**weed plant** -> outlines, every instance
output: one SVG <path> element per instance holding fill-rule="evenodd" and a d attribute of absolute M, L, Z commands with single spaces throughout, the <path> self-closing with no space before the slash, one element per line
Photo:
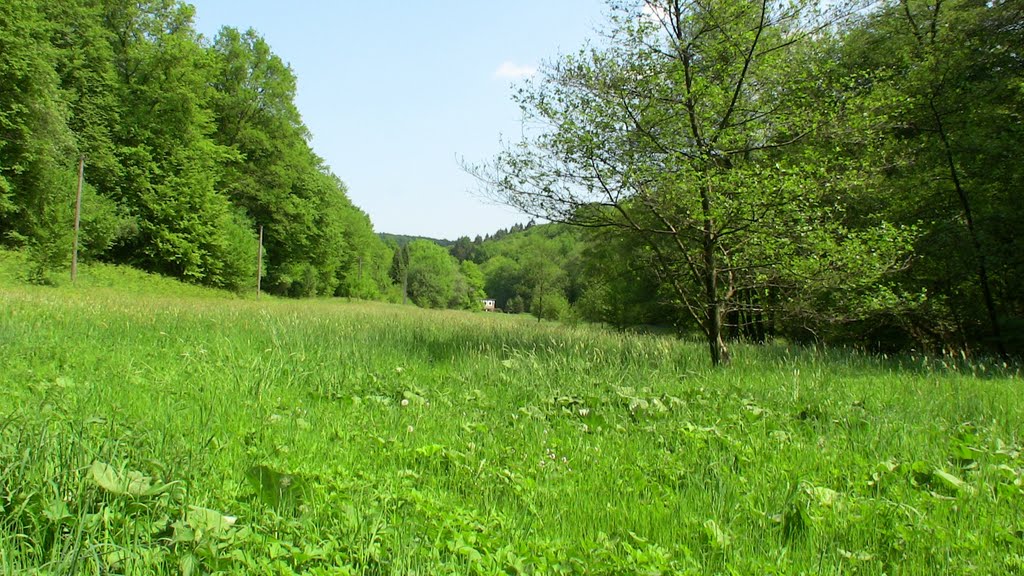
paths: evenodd
<path fill-rule="evenodd" d="M 174 288 L 145 276 L 130 276 L 130 288 L 23 287 L 0 273 L 0 574 L 1007 574 L 1024 572 L 1024 415 L 1019 374 L 1000 366 L 905 358 L 883 359 L 850 352 L 781 346 L 737 346 L 731 368 L 710 369 L 701 346 L 664 337 L 624 335 L 592 327 L 518 321 L 514 317 L 333 301 L 244 300 L 211 291 Z"/>

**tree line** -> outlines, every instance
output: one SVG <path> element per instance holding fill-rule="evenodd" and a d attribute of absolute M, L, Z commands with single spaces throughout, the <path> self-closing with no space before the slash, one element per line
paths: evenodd
<path fill-rule="evenodd" d="M 264 288 L 276 294 L 378 297 L 389 287 L 390 251 L 374 233 L 368 217 L 348 200 L 345 186 L 309 147 L 310 135 L 295 105 L 296 76 L 257 33 L 225 27 L 211 40 L 198 35 L 193 25 L 194 7 L 176 0 L 8 0 L 0 6 L 0 237 L 1 244 L 30 252 L 33 278 L 40 281 L 67 261 L 70 246 L 71 212 L 79 157 L 85 157 L 87 181 L 82 204 L 82 257 L 121 263 L 207 285 L 240 290 L 255 285 L 258 225 L 264 227 Z"/>
<path fill-rule="evenodd" d="M 789 339 L 865 344 L 880 350 L 918 349 L 1019 357 L 1024 347 L 1024 215 L 1020 142 L 1024 141 L 1024 4 L 1018 0 L 902 0 L 823 2 L 804 0 L 630 0 L 610 2 L 608 21 L 593 44 L 551 60 L 512 94 L 524 113 L 524 133 L 489 162 L 468 167 L 490 197 L 552 224 L 522 224 L 479 238 L 462 237 L 443 246 L 424 238 L 375 235 L 368 217 L 348 200 L 345 186 L 309 147 L 309 134 L 294 103 L 296 76 L 257 33 L 225 27 L 211 40 L 195 32 L 192 6 L 177 0 L 7 0 L 0 9 L 0 244 L 28 251 L 38 282 L 68 260 L 77 159 L 87 158 L 82 234 L 82 257 L 131 265 L 198 283 L 240 290 L 254 285 L 258 226 L 265 227 L 265 288 L 286 296 L 336 295 L 410 302 L 420 306 L 476 309 L 485 295 L 505 310 L 551 319 L 597 321 L 620 327 L 657 325 L 703 336 L 713 363 L 728 363 L 731 342 Z"/>

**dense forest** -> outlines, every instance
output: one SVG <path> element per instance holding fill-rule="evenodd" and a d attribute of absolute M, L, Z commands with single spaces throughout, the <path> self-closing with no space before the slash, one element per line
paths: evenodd
<path fill-rule="evenodd" d="M 86 183 L 82 201 L 81 257 L 127 264 L 198 283 L 234 289 L 256 285 L 258 227 L 264 227 L 264 287 L 270 292 L 290 296 L 327 295 L 378 297 L 386 290 L 390 253 L 373 232 L 369 218 L 349 201 L 344 185 L 309 148 L 309 134 L 294 103 L 296 80 L 291 70 L 255 32 L 223 28 L 212 41 L 199 36 L 193 25 L 194 8 L 176 0 L 123 1 L 119 0 L 11 0 L 0 7 L 0 241 L 7 246 L 26 249 L 32 256 L 31 276 L 40 281 L 68 261 L 78 159 L 85 157 Z"/>
<path fill-rule="evenodd" d="M 483 237 L 444 241 L 375 234 L 368 216 L 350 202 L 343 183 L 310 148 L 308 132 L 294 103 L 296 76 L 256 32 L 224 28 L 211 40 L 195 32 L 192 6 L 178 0 L 6 0 L 0 9 L 0 245 L 30 254 L 29 278 L 42 283 L 67 264 L 79 160 L 86 160 L 80 257 L 129 265 L 207 285 L 245 291 L 255 286 L 259 229 L 264 229 L 264 289 L 282 296 L 342 296 L 410 302 L 422 307 L 478 309 L 480 298 L 493 298 L 502 310 L 551 320 L 601 322 L 621 328 L 663 327 L 704 336 L 713 363 L 728 363 L 730 341 L 777 338 L 862 345 L 877 349 L 1019 356 L 1024 349 L 1024 206 L 1021 143 L 1024 139 L 1024 1 L 913 0 L 849 3 L 654 0 L 610 3 L 608 22 L 595 44 L 552 60 L 513 94 L 531 128 L 491 161 L 467 166 L 493 198 L 536 220 Z"/>

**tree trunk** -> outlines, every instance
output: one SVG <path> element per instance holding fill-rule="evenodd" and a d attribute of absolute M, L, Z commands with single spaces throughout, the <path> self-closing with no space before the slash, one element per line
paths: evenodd
<path fill-rule="evenodd" d="M 719 297 L 718 274 L 716 251 L 718 247 L 711 208 L 712 200 L 710 186 L 701 190 L 703 219 L 703 255 L 706 308 L 705 319 L 705 331 L 713 366 L 727 365 L 729 361 L 728 351 L 722 336 L 724 311 L 722 303 Z"/>
<path fill-rule="evenodd" d="M 985 253 L 975 226 L 972 209 L 967 193 L 962 184 L 960 179 L 953 152 L 942 118 L 932 98 L 929 103 L 943 148 L 951 178 L 963 211 L 967 232 L 975 255 L 977 270 L 978 282 L 982 292 L 982 297 L 988 317 L 992 336 L 998 353 L 1003 360 L 1008 360 L 1009 357 L 1002 334 L 998 315 L 991 289 L 991 284 L 988 272 Z"/>
<path fill-rule="evenodd" d="M 708 304 L 705 330 L 711 358 L 713 366 L 719 366 L 728 365 L 730 361 L 728 349 L 723 338 L 722 330 L 723 326 L 723 309 L 720 303 Z"/>

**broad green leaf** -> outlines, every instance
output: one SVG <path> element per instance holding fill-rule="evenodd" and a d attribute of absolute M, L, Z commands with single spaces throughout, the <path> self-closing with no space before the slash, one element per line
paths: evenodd
<path fill-rule="evenodd" d="M 179 559 L 179 566 L 182 576 L 191 576 L 198 571 L 199 562 L 193 554 L 186 554 Z"/>
<path fill-rule="evenodd" d="M 136 471 L 129 471 L 124 485 L 124 493 L 134 496 L 142 496 L 147 494 L 151 488 L 150 478 Z"/>
<path fill-rule="evenodd" d="M 186 517 L 189 526 L 194 530 L 219 535 L 224 533 L 234 525 L 237 519 L 236 517 L 226 516 L 215 510 L 190 505 Z"/>
<path fill-rule="evenodd" d="M 99 461 L 95 461 L 90 468 L 90 473 L 93 480 L 98 486 L 111 493 L 119 495 L 125 494 L 125 484 L 119 473 L 112 467 L 108 464 Z"/>
<path fill-rule="evenodd" d="M 44 515 L 51 521 L 58 524 L 72 517 L 66 504 L 62 499 L 54 498 L 43 510 Z"/>
<path fill-rule="evenodd" d="M 961 479 L 941 469 L 937 469 L 933 471 L 934 477 L 940 486 L 954 492 L 958 492 L 973 493 L 973 487 L 968 484 Z"/>
<path fill-rule="evenodd" d="M 732 540 L 731 536 L 721 529 L 713 519 L 708 519 L 703 524 L 705 531 L 713 544 L 719 548 L 723 548 L 728 547 Z"/>
<path fill-rule="evenodd" d="M 823 487 L 811 486 L 807 488 L 808 495 L 815 499 L 820 506 L 825 507 L 832 507 L 840 500 L 840 494 L 834 490 Z"/>
<path fill-rule="evenodd" d="M 126 549 L 119 549 L 109 552 L 103 556 L 104 562 L 108 568 L 108 569 L 115 570 L 126 561 L 134 557 L 134 554 L 130 551 Z"/>

